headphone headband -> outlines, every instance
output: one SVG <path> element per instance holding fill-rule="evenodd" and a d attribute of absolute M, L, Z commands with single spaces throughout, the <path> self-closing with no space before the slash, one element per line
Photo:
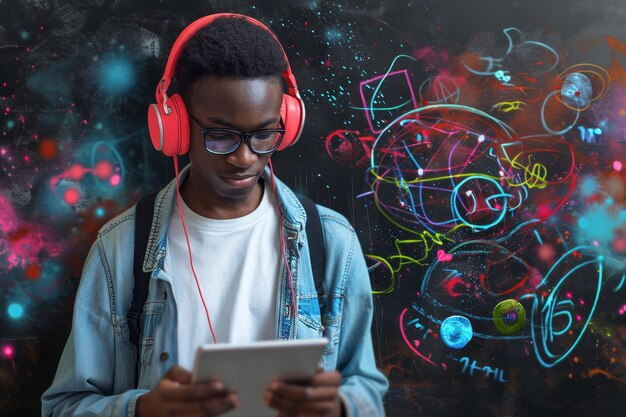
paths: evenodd
<path fill-rule="evenodd" d="M 171 82 L 176 64 L 184 46 L 189 39 L 198 31 L 211 23 L 218 18 L 242 18 L 255 25 L 262 28 L 274 37 L 282 52 L 287 66 L 286 70 L 282 74 L 283 79 L 286 81 L 289 95 L 293 96 L 300 99 L 300 95 L 298 91 L 296 82 L 290 66 L 289 61 L 282 45 L 275 35 L 269 28 L 259 21 L 248 16 L 232 13 L 219 13 L 202 17 L 188 25 L 180 34 L 173 45 L 162 77 L 157 86 L 156 93 L 156 97 L 157 103 L 164 103 L 167 99 L 167 90 Z"/>
<path fill-rule="evenodd" d="M 156 150 L 161 151 L 168 156 L 181 155 L 188 151 L 190 143 L 189 116 L 184 102 L 180 94 L 174 94 L 168 98 L 167 90 L 174 75 L 174 70 L 183 48 L 187 41 L 202 28 L 219 18 L 241 18 L 254 25 L 263 29 L 272 35 L 282 51 L 287 67 L 281 75 L 288 87 L 288 93 L 283 93 L 280 114 L 281 120 L 285 129 L 282 141 L 277 150 L 281 150 L 296 143 L 302 133 L 305 117 L 305 107 L 297 88 L 296 82 L 284 49 L 274 33 L 262 23 L 245 15 L 230 13 L 221 13 L 203 17 L 193 22 L 185 28 L 177 38 L 169 55 L 164 73 L 156 88 L 156 103 L 150 105 L 148 109 L 148 122 L 151 141 Z"/>

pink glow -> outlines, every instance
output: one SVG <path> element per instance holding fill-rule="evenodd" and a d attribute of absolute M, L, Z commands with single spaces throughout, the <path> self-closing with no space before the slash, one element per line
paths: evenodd
<path fill-rule="evenodd" d="M 615 161 L 614 160 L 613 165 L 614 170 L 619 171 L 621 171 L 623 167 L 623 164 L 619 161 Z"/>
<path fill-rule="evenodd" d="M 2 349 L 2 354 L 7 358 L 12 358 L 15 352 L 14 348 L 13 347 L 9 345 L 5 345 Z"/>
<path fill-rule="evenodd" d="M 77 189 L 73 188 L 68 188 L 64 193 L 64 194 L 63 198 L 66 204 L 70 205 L 74 205 L 78 203 L 80 199 L 80 194 Z"/>
<path fill-rule="evenodd" d="M 59 249 L 41 225 L 35 225 L 21 220 L 9 202 L 0 195 L 0 231 L 7 238 L 0 243 L 0 256 L 5 258 L 0 258 L 0 272 L 13 269 L 18 266 L 25 268 L 30 265 L 38 262 L 37 258 L 43 251 L 52 256 L 58 255 Z"/>
<path fill-rule="evenodd" d="M 112 176 L 110 182 L 112 186 L 117 186 L 120 184 L 121 180 L 121 179 L 120 175 L 116 174 Z"/>

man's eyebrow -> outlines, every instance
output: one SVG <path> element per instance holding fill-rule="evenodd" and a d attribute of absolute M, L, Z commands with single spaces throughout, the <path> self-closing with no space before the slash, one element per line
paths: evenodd
<path fill-rule="evenodd" d="M 225 120 L 218 117 L 209 117 L 204 120 L 206 120 L 213 123 L 218 124 L 229 127 L 230 128 L 237 129 L 237 126 Z M 271 125 L 275 125 L 279 120 L 279 118 L 270 118 L 256 126 L 256 129 L 258 129 L 266 127 Z"/>

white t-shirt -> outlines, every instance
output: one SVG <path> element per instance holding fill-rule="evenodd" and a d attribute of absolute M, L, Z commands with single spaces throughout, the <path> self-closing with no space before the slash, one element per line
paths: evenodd
<path fill-rule="evenodd" d="M 192 253 L 194 266 L 218 343 L 241 342 L 276 339 L 276 295 L 278 286 L 281 252 L 278 208 L 273 194 L 266 185 L 260 205 L 253 212 L 240 218 L 221 220 L 206 218 L 192 211 L 181 198 L 182 208 Z M 187 245 L 178 207 L 174 206 L 169 226 L 164 269 L 171 278 L 172 288 L 178 311 L 178 339 L 179 365 L 188 369 L 192 368 L 196 350 L 199 345 L 213 342 L 203 305 L 191 269 Z"/>

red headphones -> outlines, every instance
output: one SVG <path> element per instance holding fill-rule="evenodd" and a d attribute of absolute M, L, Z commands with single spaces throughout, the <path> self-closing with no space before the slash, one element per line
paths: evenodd
<path fill-rule="evenodd" d="M 156 91 L 156 103 L 151 104 L 148 109 L 148 121 L 150 138 L 154 147 L 168 156 L 182 155 L 188 152 L 190 140 L 190 131 L 188 114 L 181 96 L 177 93 L 168 98 L 167 93 L 177 60 L 185 43 L 199 30 L 208 25 L 216 19 L 221 17 L 244 18 L 249 22 L 266 30 L 274 37 L 281 48 L 287 63 L 287 69 L 281 74 L 288 87 L 288 93 L 283 95 L 280 113 L 285 131 L 281 144 L 277 150 L 281 150 L 296 143 L 302 132 L 305 116 L 304 104 L 299 94 L 294 76 L 292 72 L 285 52 L 275 35 L 262 23 L 250 17 L 238 14 L 228 13 L 221 13 L 206 16 L 195 21 L 185 28 L 175 41 L 169 56 L 163 77 L 159 82 Z"/>

